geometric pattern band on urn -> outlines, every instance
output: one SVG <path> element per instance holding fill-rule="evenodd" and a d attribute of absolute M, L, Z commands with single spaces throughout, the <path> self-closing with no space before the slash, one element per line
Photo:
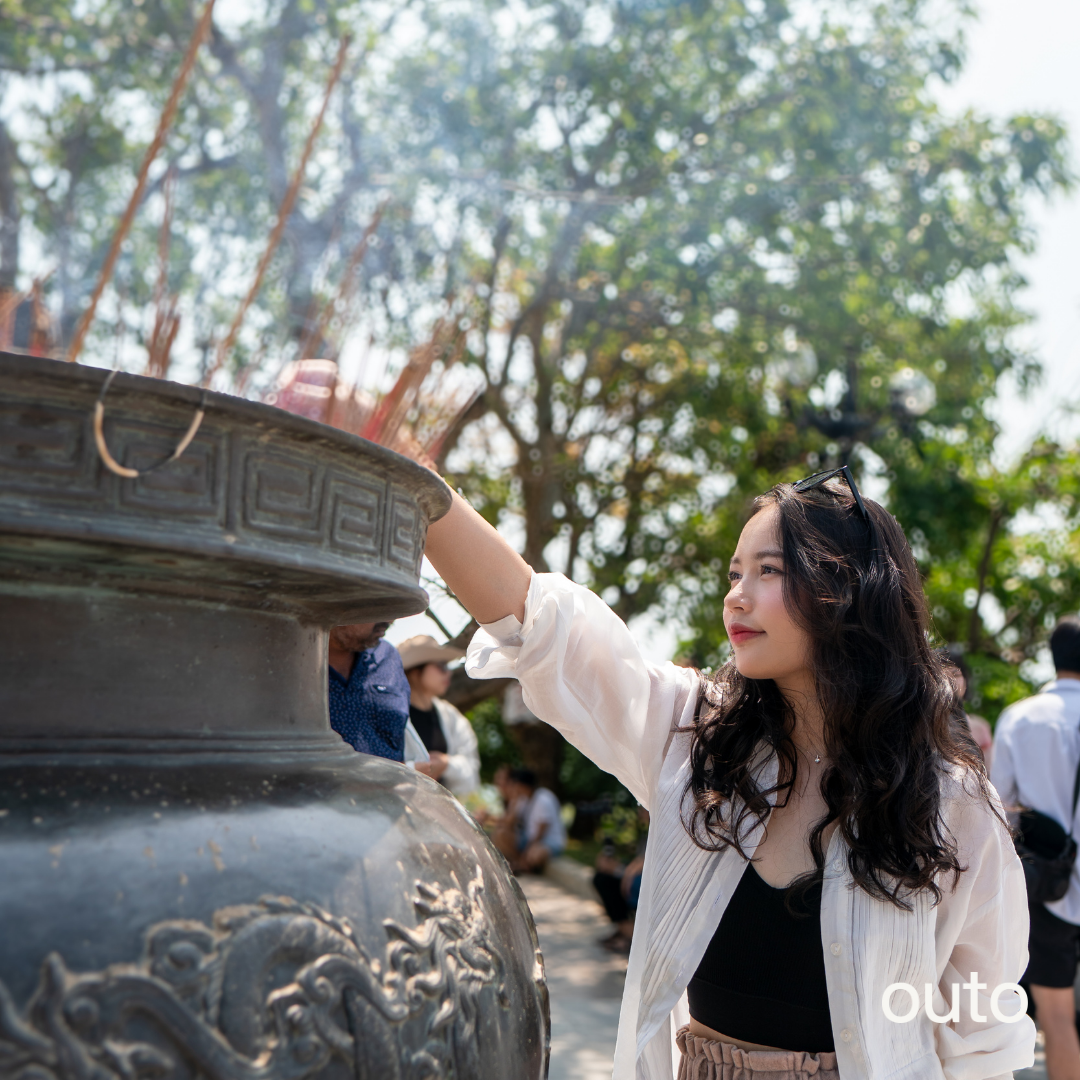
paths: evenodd
<path fill-rule="evenodd" d="M 244 550 L 298 553 L 330 572 L 366 563 L 415 586 L 420 570 L 427 518 L 444 496 L 438 492 L 426 515 L 418 504 L 417 490 L 433 486 L 426 477 L 420 481 L 350 446 L 335 445 L 336 432 L 316 441 L 287 430 L 291 418 L 267 408 L 283 431 L 229 415 L 229 406 L 212 402 L 198 435 L 177 462 L 129 480 L 112 475 L 99 460 L 91 428 L 93 387 L 84 389 L 86 408 L 31 399 L 14 400 L 8 392 L 0 406 L 0 523 L 9 530 L 21 524 L 76 532 L 80 520 L 86 535 L 100 536 L 111 528 L 119 536 L 136 528 L 160 534 L 172 531 L 198 546 L 199 541 L 228 542 L 239 558 Z M 143 471 L 169 455 L 186 425 L 188 404 L 146 393 L 149 411 L 167 415 L 132 416 L 130 393 L 110 403 L 105 425 L 106 441 L 118 462 Z"/>

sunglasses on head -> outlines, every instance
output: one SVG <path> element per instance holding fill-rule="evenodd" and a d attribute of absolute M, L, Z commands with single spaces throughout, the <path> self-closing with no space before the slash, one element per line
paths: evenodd
<path fill-rule="evenodd" d="M 793 489 L 797 492 L 802 493 L 810 491 L 822 486 L 832 479 L 839 476 L 845 481 L 854 499 L 857 510 L 873 531 L 873 524 L 860 492 L 848 466 L 844 466 L 814 474 L 793 484 Z"/>

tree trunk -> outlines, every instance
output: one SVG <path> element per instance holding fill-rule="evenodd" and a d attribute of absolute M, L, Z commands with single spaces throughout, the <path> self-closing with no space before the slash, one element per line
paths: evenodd
<path fill-rule="evenodd" d="M 532 463 L 524 463 L 519 472 L 522 478 L 522 493 L 526 532 L 523 558 L 538 573 L 547 573 L 550 569 L 544 555 L 544 548 L 551 539 L 550 526 L 553 519 L 551 511 L 554 500 L 550 497 L 549 484 L 546 476 L 532 474 Z"/>
<path fill-rule="evenodd" d="M 444 698 L 464 713 L 491 696 L 501 696 L 513 680 L 509 679 L 472 679 L 466 674 L 463 667 L 453 670 L 449 689 Z"/>

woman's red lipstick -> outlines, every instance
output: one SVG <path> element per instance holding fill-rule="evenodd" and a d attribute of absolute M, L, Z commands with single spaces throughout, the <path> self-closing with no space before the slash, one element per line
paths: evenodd
<path fill-rule="evenodd" d="M 730 642 L 734 645 L 743 643 L 763 634 L 764 631 L 757 630 L 738 623 L 732 623 L 728 628 L 728 635 Z"/>

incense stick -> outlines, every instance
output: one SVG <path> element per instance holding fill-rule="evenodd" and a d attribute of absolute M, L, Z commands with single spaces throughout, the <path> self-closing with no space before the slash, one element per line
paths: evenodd
<path fill-rule="evenodd" d="M 161 115 L 154 138 L 147 150 L 139 172 L 136 185 L 113 239 L 90 302 L 79 321 L 67 358 L 71 362 L 77 361 L 94 316 L 101 296 L 111 277 L 120 252 L 121 245 L 129 230 L 146 188 L 149 170 L 163 144 L 172 125 L 181 96 L 193 69 L 198 51 L 210 25 L 215 0 L 208 0 L 173 85 L 169 98 Z"/>

